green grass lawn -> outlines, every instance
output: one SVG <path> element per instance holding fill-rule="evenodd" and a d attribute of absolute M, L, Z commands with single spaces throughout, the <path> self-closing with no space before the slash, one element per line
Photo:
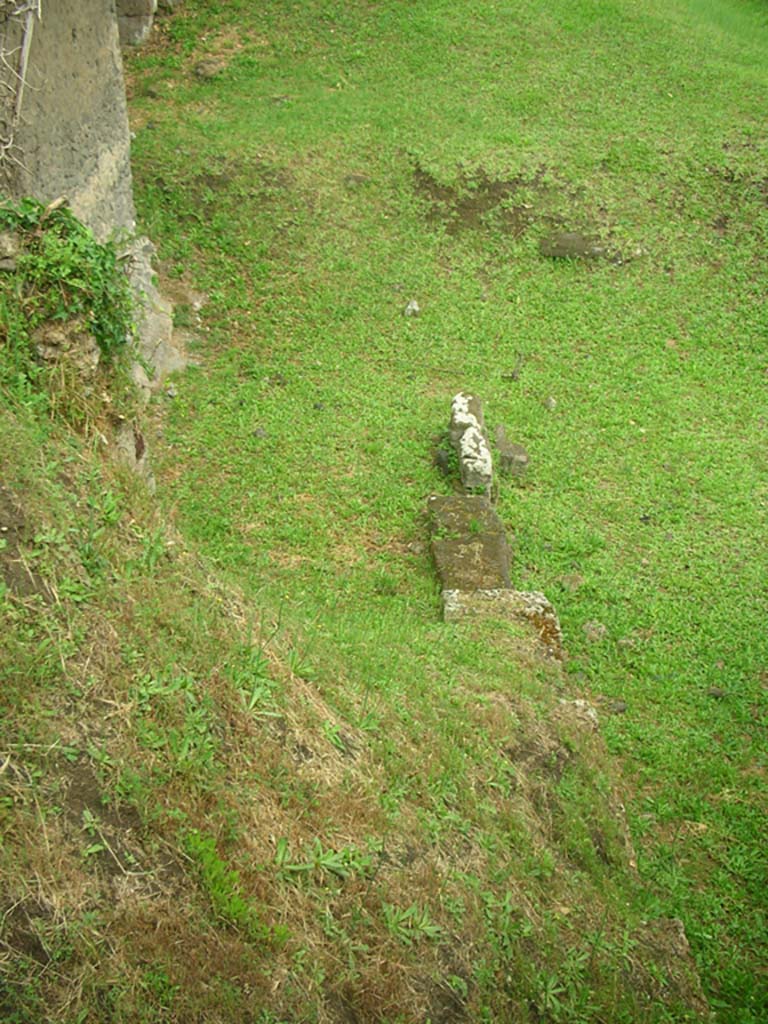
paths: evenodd
<path fill-rule="evenodd" d="M 293 622 L 325 699 L 342 714 L 398 715 L 417 738 L 443 726 L 431 708 L 431 688 L 478 683 L 505 655 L 492 631 L 480 642 L 439 621 L 439 594 L 426 541 L 425 498 L 450 486 L 431 464 L 431 439 L 445 427 L 451 395 L 464 386 L 482 396 L 491 428 L 500 422 L 532 455 L 525 485 L 502 484 L 497 509 L 515 538 L 514 584 L 545 591 L 559 611 L 565 633 L 570 691 L 627 703 L 625 714 L 604 714 L 602 729 L 632 789 L 628 812 L 650 898 L 644 912 L 682 918 L 718 1022 L 756 1024 L 768 1015 L 766 979 L 765 725 L 768 670 L 766 559 L 768 320 L 764 298 L 768 265 L 768 9 L 754 0 L 459 2 L 187 2 L 151 47 L 130 57 L 135 175 L 141 224 L 159 246 L 165 275 L 186 277 L 210 295 L 195 366 L 179 379 L 157 449 L 161 502 L 245 592 Z M 554 229 L 583 230 L 603 239 L 621 260 L 555 261 L 539 255 L 539 239 Z M 410 298 L 423 309 L 419 318 L 402 316 Z M 214 78 L 201 77 L 200 61 L 216 61 Z"/>

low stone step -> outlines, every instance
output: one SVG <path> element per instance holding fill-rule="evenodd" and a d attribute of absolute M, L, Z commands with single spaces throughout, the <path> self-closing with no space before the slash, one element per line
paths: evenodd
<path fill-rule="evenodd" d="M 505 621 L 514 620 L 531 626 L 544 653 L 551 657 L 563 658 L 563 642 L 560 624 L 554 608 L 544 594 L 535 591 L 527 592 L 504 588 L 467 591 L 444 589 L 442 593 L 444 621 L 458 621 L 468 618 L 487 618 Z"/>

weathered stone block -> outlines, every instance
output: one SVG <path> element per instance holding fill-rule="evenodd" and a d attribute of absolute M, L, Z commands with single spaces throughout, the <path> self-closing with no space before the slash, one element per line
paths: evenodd
<path fill-rule="evenodd" d="M 510 552 L 503 525 L 485 497 L 467 495 L 433 496 L 428 501 L 432 539 L 432 550 L 443 589 L 467 591 L 509 587 Z"/>
<path fill-rule="evenodd" d="M 508 441 L 504 426 L 500 424 L 497 428 L 496 435 L 496 441 L 498 450 L 500 467 L 502 471 L 516 476 L 523 476 L 527 470 L 530 459 L 527 451 L 522 445 Z"/>
<path fill-rule="evenodd" d="M 135 46 L 145 42 L 150 35 L 155 14 L 157 10 L 157 0 L 117 0 L 116 7 L 118 18 L 119 36 L 121 46 Z"/>
<path fill-rule="evenodd" d="M 451 418 L 449 430 L 452 444 L 457 445 L 461 436 L 469 427 L 476 426 L 482 431 L 485 426 L 482 404 L 479 398 L 464 392 L 460 392 L 454 396 L 451 405 Z"/>
<path fill-rule="evenodd" d="M 468 618 L 487 618 L 525 622 L 533 627 L 540 643 L 548 654 L 555 657 L 563 657 L 562 631 L 555 610 L 546 597 L 541 592 L 522 592 L 511 589 L 493 588 L 472 591 L 444 588 L 442 594 L 445 621 L 456 621 Z"/>
<path fill-rule="evenodd" d="M 153 16 L 149 15 L 139 16 L 118 16 L 118 22 L 120 46 L 139 46 L 147 40 L 151 32 L 153 21 Z"/>
<path fill-rule="evenodd" d="M 113 0 L 58 0 L 43 5 L 43 18 L 34 20 L 21 121 L 16 135 L 19 161 L 9 162 L 0 189 L 13 199 L 32 194 L 46 203 L 66 194 L 74 213 L 87 224 L 101 241 L 120 229 L 134 230 L 134 213 L 129 156 L 130 143 L 123 75 Z M 10 23 L 8 45 L 22 45 Z"/>
<path fill-rule="evenodd" d="M 490 495 L 492 483 L 492 457 L 485 433 L 482 405 L 479 398 L 460 391 L 452 401 L 449 434 L 458 454 L 461 479 L 465 490 L 483 490 Z"/>
<path fill-rule="evenodd" d="M 174 340 L 173 327 L 173 305 L 159 293 L 154 283 L 154 273 L 151 262 L 156 250 L 148 238 L 142 237 L 133 242 L 130 252 L 130 277 L 138 305 L 137 342 L 138 353 L 142 361 L 150 367 L 153 373 L 151 386 L 157 388 L 168 374 L 184 368 L 187 363 L 185 354 Z"/>
<path fill-rule="evenodd" d="M 116 5 L 117 13 L 119 17 L 150 17 L 155 14 L 157 7 L 157 0 L 117 0 Z"/>

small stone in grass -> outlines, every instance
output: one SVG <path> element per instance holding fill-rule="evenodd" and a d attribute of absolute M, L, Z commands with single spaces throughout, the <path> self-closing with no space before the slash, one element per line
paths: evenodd
<path fill-rule="evenodd" d="M 593 643 L 602 641 L 607 635 L 608 631 L 606 626 L 602 623 L 596 620 L 589 620 L 583 624 L 583 631 L 587 640 Z"/>
<path fill-rule="evenodd" d="M 438 448 L 434 450 L 433 457 L 433 464 L 443 476 L 449 476 L 451 472 L 451 459 L 449 453 L 442 448 Z"/>
<path fill-rule="evenodd" d="M 623 714 L 627 712 L 628 706 L 626 702 L 622 700 L 616 699 L 607 702 L 606 709 L 609 713 L 616 714 Z"/>

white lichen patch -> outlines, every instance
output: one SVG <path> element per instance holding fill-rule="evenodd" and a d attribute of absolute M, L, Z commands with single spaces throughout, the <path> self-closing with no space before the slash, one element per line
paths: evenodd
<path fill-rule="evenodd" d="M 480 488 L 485 489 L 490 489 L 492 482 L 492 456 L 486 440 L 482 432 L 478 426 L 472 425 L 465 430 L 460 439 L 458 449 L 461 478 L 465 488 L 470 489 Z"/>
<path fill-rule="evenodd" d="M 464 392 L 460 392 L 454 396 L 451 406 L 450 437 L 458 453 L 462 483 L 465 489 L 482 489 L 489 492 L 492 484 L 492 457 L 485 433 L 482 405 L 478 398 Z"/>

